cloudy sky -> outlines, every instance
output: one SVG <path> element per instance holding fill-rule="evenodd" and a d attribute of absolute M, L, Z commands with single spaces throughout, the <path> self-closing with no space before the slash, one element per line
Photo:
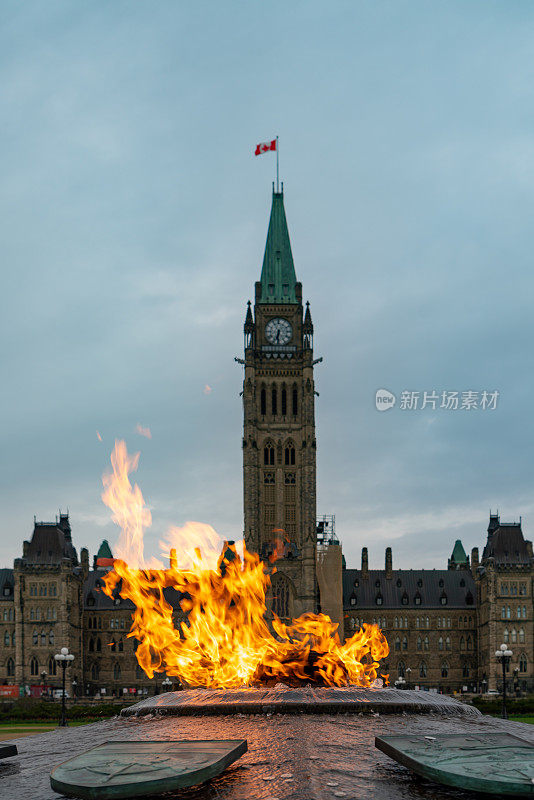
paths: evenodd
<path fill-rule="evenodd" d="M 260 271 L 269 213 L 274 157 L 253 158 L 253 145 L 279 134 L 281 170 L 296 269 L 314 317 L 317 366 L 318 513 L 334 513 L 349 566 L 358 566 L 361 546 L 369 546 L 371 566 L 381 566 L 385 546 L 393 545 L 394 566 L 443 567 L 458 536 L 467 548 L 483 545 L 490 506 L 509 521 L 523 516 L 525 535 L 534 536 L 532 412 L 533 381 L 534 7 L 530 0 L 289 2 L 74 2 L 3 0 L 0 9 L 0 215 L 2 286 L 0 565 L 11 565 L 37 519 L 52 519 L 59 509 L 70 509 L 75 543 L 94 551 L 104 536 L 115 542 L 117 533 L 100 498 L 101 480 L 116 436 L 141 453 L 137 479 L 154 516 L 146 550 L 158 554 L 157 540 L 169 525 L 194 520 L 210 523 L 226 538 L 239 538 L 242 526 L 240 366 L 244 312 Z M 500 391 L 496 410 L 402 409 L 401 391 L 486 391 Z M 396 407 L 382 414 L 375 409 L 375 392 L 382 387 L 398 395 Z M 138 425 L 151 430 L 151 440 L 135 432 Z"/>

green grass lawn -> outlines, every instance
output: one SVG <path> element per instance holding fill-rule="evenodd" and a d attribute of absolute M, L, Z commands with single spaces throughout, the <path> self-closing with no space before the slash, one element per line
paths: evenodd
<path fill-rule="evenodd" d="M 57 722 L 41 722 L 15 721 L 0 724 L 0 741 L 6 741 L 10 739 L 14 739 L 55 730 L 58 727 Z M 88 724 L 94 720 L 77 720 L 69 723 L 69 727 L 78 726 Z"/>
<path fill-rule="evenodd" d="M 521 715 L 517 714 L 515 715 L 510 715 L 509 718 L 510 720 L 522 722 L 529 724 L 534 724 L 534 715 Z"/>

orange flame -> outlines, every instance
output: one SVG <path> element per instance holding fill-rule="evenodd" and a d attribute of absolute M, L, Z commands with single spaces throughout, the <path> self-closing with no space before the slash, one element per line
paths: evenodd
<path fill-rule="evenodd" d="M 157 671 L 178 677 L 185 685 L 232 688 L 263 682 L 288 681 L 292 683 L 314 680 L 329 685 L 371 685 L 378 676 L 379 661 L 389 653 L 387 641 L 378 626 L 366 624 L 342 645 L 335 624 L 325 615 L 307 613 L 286 625 L 274 615 L 272 622 L 273 635 L 266 620 L 266 596 L 271 582 L 267 569 L 255 553 L 249 553 L 243 545 L 223 544 L 211 526 L 188 521 L 183 528 L 172 528 L 161 546 L 170 552 L 170 567 L 165 570 L 161 564 L 146 566 L 143 555 L 143 531 L 152 521 L 138 485 L 132 487 L 127 474 L 137 468 L 139 454 L 129 457 L 124 442 L 116 442 L 111 460 L 114 471 L 103 478 L 104 487 L 103 500 L 113 510 L 113 520 L 122 527 L 115 567 L 104 577 L 105 593 L 111 596 L 117 592 L 135 604 L 129 636 L 139 641 L 135 656 L 149 678 Z"/>

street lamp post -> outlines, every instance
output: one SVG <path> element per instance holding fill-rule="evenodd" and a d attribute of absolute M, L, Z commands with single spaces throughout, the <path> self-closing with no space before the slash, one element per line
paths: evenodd
<path fill-rule="evenodd" d="M 172 686 L 172 681 L 166 676 L 162 683 L 163 688 L 164 692 L 170 691 L 170 689 Z"/>
<path fill-rule="evenodd" d="M 403 689 L 406 683 L 405 679 L 401 676 L 395 681 L 395 686 L 400 689 Z"/>
<path fill-rule="evenodd" d="M 502 643 L 500 649 L 495 652 L 495 656 L 502 665 L 503 682 L 502 701 L 502 718 L 507 719 L 508 717 L 506 707 L 506 668 L 509 663 L 510 659 L 513 654 L 511 650 L 508 649 L 506 644 Z"/>
<path fill-rule="evenodd" d="M 408 689 L 410 685 L 410 681 L 411 671 L 412 671 L 410 667 L 409 666 L 406 670 L 406 675 L 407 681 L 406 685 Z"/>
<path fill-rule="evenodd" d="M 74 660 L 74 655 L 69 652 L 67 647 L 62 647 L 60 653 L 55 655 L 54 658 L 62 667 L 62 705 L 61 716 L 59 726 L 67 726 L 66 714 L 65 691 L 65 675 L 67 666 Z"/>
<path fill-rule="evenodd" d="M 76 679 L 73 679 L 72 682 L 73 696 L 73 700 L 75 704 L 76 702 L 76 693 L 77 683 Z"/>
<path fill-rule="evenodd" d="M 485 678 L 481 681 L 481 686 L 483 696 L 486 692 L 487 685 L 487 681 Z"/>

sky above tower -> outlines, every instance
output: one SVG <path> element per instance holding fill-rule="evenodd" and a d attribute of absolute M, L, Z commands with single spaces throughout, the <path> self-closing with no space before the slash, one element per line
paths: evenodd
<path fill-rule="evenodd" d="M 157 542 L 169 525 L 194 520 L 208 523 L 228 539 L 242 535 L 241 386 L 242 324 L 262 265 L 275 171 L 274 153 L 254 158 L 254 145 L 280 135 L 280 174 L 296 272 L 313 313 L 317 366 L 318 513 L 334 515 L 349 567 L 358 565 L 361 546 L 368 546 L 370 566 L 382 566 L 385 546 L 392 545 L 394 567 L 444 567 L 458 537 L 467 549 L 483 545 L 490 507 L 507 522 L 522 517 L 526 538 L 534 536 L 531 394 L 533 390 L 532 251 L 534 84 L 534 7 L 529 0 L 453 2 L 232 2 L 19 2 L 4 0 L 0 8 L 0 107 L 2 287 L 0 566 L 10 565 L 38 520 L 69 509 L 75 545 L 96 552 L 102 539 L 114 542 L 118 535 L 100 498 L 101 480 L 116 436 L 141 453 L 137 478 L 154 517 L 145 548 L 159 556 Z M 395 407 L 378 412 L 375 397 L 380 388 L 395 394 Z M 484 392 L 499 392 L 496 407 L 482 408 Z M 448 407 L 442 392 L 459 392 L 459 408 Z"/>

